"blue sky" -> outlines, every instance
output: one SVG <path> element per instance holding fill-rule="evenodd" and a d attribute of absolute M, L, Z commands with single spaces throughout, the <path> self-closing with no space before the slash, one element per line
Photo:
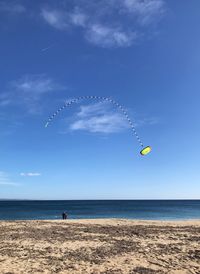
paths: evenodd
<path fill-rule="evenodd" d="M 0 6 L 0 143 L 0 198 L 51 199 L 135 199 L 200 198 L 199 148 L 200 130 L 199 88 L 200 84 L 199 72 L 200 68 L 200 4 L 198 0 L 187 1 L 145 0 L 129 0 L 91 1 L 87 0 L 67 1 L 1 1 Z M 95 101 L 83 101 L 60 114 L 48 128 L 43 127 L 49 116 L 69 99 L 85 95 L 94 95 L 111 97 L 123 105 L 135 123 L 138 133 L 144 144 L 152 146 L 152 153 L 145 157 L 139 156 L 140 147 L 123 117 L 113 106 Z"/>

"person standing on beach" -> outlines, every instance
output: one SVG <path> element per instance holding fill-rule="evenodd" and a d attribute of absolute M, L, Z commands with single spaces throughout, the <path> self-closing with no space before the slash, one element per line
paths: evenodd
<path fill-rule="evenodd" d="M 62 213 L 62 218 L 63 220 L 67 219 L 67 213 L 65 212 Z"/>

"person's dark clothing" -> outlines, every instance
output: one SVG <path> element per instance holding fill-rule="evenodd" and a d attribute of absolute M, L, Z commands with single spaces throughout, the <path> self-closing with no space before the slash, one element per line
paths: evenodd
<path fill-rule="evenodd" d="M 65 212 L 63 212 L 62 215 L 63 220 L 66 219 L 67 219 L 67 213 Z"/>

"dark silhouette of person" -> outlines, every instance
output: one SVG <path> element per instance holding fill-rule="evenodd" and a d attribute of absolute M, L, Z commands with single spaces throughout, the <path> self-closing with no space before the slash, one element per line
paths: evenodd
<path fill-rule="evenodd" d="M 67 219 L 67 213 L 65 212 L 62 213 L 62 218 L 63 220 Z"/>

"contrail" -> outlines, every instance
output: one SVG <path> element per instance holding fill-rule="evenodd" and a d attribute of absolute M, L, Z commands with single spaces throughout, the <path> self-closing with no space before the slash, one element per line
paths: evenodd
<path fill-rule="evenodd" d="M 46 51 L 53 47 L 54 46 L 56 45 L 54 44 L 51 45 L 45 48 L 41 49 L 42 52 Z"/>

